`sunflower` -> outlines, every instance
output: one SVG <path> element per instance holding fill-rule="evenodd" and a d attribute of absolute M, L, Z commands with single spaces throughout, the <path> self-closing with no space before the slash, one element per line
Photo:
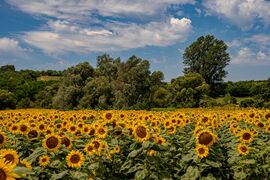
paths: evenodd
<path fill-rule="evenodd" d="M 146 126 L 142 124 L 137 124 L 139 125 L 136 125 L 133 131 L 133 133 L 135 137 L 137 140 L 137 141 L 142 142 L 148 140 L 150 136 L 149 131 L 149 130 Z"/>
<path fill-rule="evenodd" d="M 43 167 L 45 167 L 50 163 L 50 159 L 48 155 L 42 155 L 44 156 L 40 156 L 39 159 L 39 165 Z"/>
<path fill-rule="evenodd" d="M 20 164 L 24 165 L 28 170 L 32 170 L 32 167 L 30 163 L 25 159 L 21 160 L 20 159 Z"/>
<path fill-rule="evenodd" d="M 58 150 L 61 145 L 61 140 L 60 136 L 53 134 L 48 134 L 47 136 L 46 134 L 44 141 L 43 139 L 43 144 L 42 144 L 44 148 L 54 152 Z"/>
<path fill-rule="evenodd" d="M 29 139 L 38 138 L 39 138 L 40 134 L 38 130 L 36 129 L 32 129 L 27 133 L 29 134 L 27 134 Z"/>
<path fill-rule="evenodd" d="M 105 112 L 103 115 L 103 119 L 106 120 L 111 120 L 113 117 L 113 112 L 109 111 Z"/>
<path fill-rule="evenodd" d="M 212 145 L 217 139 L 217 136 L 210 131 L 206 130 L 203 130 L 199 132 L 196 137 L 197 141 L 197 144 L 204 145 L 208 146 L 208 147 Z"/>
<path fill-rule="evenodd" d="M 160 136 L 155 136 L 155 142 L 156 144 L 163 145 L 164 144 L 166 140 L 162 137 Z"/>
<path fill-rule="evenodd" d="M 4 162 L 4 159 L 0 159 L 0 179 L 3 180 L 15 180 L 15 179 L 20 177 L 16 174 L 11 171 L 13 171 L 13 167 L 8 164 Z"/>
<path fill-rule="evenodd" d="M 115 153 L 119 153 L 121 149 L 120 146 L 115 146 L 113 149 L 114 154 Z"/>
<path fill-rule="evenodd" d="M 265 128 L 266 132 L 270 133 L 270 125 L 269 125 Z"/>
<path fill-rule="evenodd" d="M 17 133 L 19 128 L 17 124 L 12 125 L 9 129 L 9 131 L 13 134 Z"/>
<path fill-rule="evenodd" d="M 171 126 L 171 127 L 167 129 L 166 133 L 170 135 L 171 135 L 176 133 L 176 129 L 175 126 Z"/>
<path fill-rule="evenodd" d="M 74 150 L 73 150 L 67 155 L 66 159 L 68 168 L 69 167 L 74 168 L 79 168 L 83 165 L 84 161 L 84 159 L 85 159 L 83 155 L 80 151 Z"/>
<path fill-rule="evenodd" d="M 96 138 L 92 140 L 92 145 L 93 145 L 95 150 L 98 150 L 99 149 L 101 145 L 101 141 L 98 139 Z"/>
<path fill-rule="evenodd" d="M 72 141 L 71 140 L 68 136 L 65 136 L 61 138 L 61 143 L 63 146 L 64 144 L 67 149 L 71 149 L 72 145 Z"/>
<path fill-rule="evenodd" d="M 91 136 L 95 136 L 96 132 L 95 128 L 92 126 L 91 126 L 89 130 L 89 131 L 88 135 Z"/>
<path fill-rule="evenodd" d="M 164 125 L 165 128 L 170 128 L 171 126 L 171 121 L 170 120 L 166 120 L 163 125 Z"/>
<path fill-rule="evenodd" d="M 247 145 L 245 144 L 238 144 L 237 149 L 239 154 L 244 156 L 248 154 L 249 153 L 249 149 Z"/>
<path fill-rule="evenodd" d="M 46 129 L 46 125 L 44 123 L 40 123 L 38 126 L 38 130 L 41 132 L 45 131 Z"/>
<path fill-rule="evenodd" d="M 157 151 L 150 149 L 152 150 L 148 150 L 147 153 L 148 156 L 156 156 L 157 155 Z"/>
<path fill-rule="evenodd" d="M 97 136 L 100 138 L 105 138 L 107 135 L 108 130 L 105 128 L 101 126 L 97 129 Z"/>
<path fill-rule="evenodd" d="M 6 150 L 1 151 L 0 159 L 4 159 L 4 162 L 9 164 L 10 165 L 14 167 L 17 166 L 18 162 L 19 164 L 19 156 L 16 151 L 17 150 L 8 149 L 4 149 Z"/>
<path fill-rule="evenodd" d="M 203 158 L 208 156 L 209 152 L 209 150 L 207 146 L 205 145 L 198 144 L 196 148 L 197 155 L 199 158 Z"/>
<path fill-rule="evenodd" d="M 94 146 L 92 143 L 90 143 L 86 145 L 84 149 L 84 150 L 89 156 L 93 155 L 95 151 Z"/>
<path fill-rule="evenodd" d="M 253 139 L 253 133 L 251 131 L 247 130 L 242 130 L 240 133 L 240 141 L 244 143 L 250 143 Z"/>
<path fill-rule="evenodd" d="M 76 130 L 77 126 L 71 123 L 72 124 L 69 124 L 68 128 L 68 132 L 72 133 L 70 134 L 75 134 L 75 133 L 77 129 Z"/>
<path fill-rule="evenodd" d="M 27 134 L 29 130 L 28 126 L 23 123 L 21 124 L 20 124 L 19 128 L 19 132 L 22 134 L 26 135 Z"/>
<path fill-rule="evenodd" d="M 5 133 L 0 131 L 0 148 L 3 146 L 6 141 L 6 137 Z"/>

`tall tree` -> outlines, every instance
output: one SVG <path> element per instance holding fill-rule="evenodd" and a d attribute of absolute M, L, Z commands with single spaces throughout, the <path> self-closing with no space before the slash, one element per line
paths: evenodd
<path fill-rule="evenodd" d="M 224 77 L 226 77 L 227 73 L 224 68 L 229 64 L 230 58 L 229 54 L 227 51 L 227 45 L 221 40 L 216 39 L 213 35 L 208 35 L 200 37 L 188 47 L 185 50 L 183 57 L 183 62 L 186 67 L 184 70 L 185 75 L 190 72 L 200 73 L 205 80 L 207 84 L 211 86 L 217 83 L 222 82 Z"/>

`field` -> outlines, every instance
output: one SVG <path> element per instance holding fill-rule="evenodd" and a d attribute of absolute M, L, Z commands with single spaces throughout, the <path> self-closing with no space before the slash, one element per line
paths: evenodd
<path fill-rule="evenodd" d="M 15 178 L 32 179 L 168 179 L 268 179 L 270 175 L 270 110 L 246 109 L 214 108 L 216 109 L 183 109 L 172 111 L 96 111 L 92 110 L 72 111 L 65 111 L 38 109 L 0 111 L 0 179 L 11 179 Z"/>

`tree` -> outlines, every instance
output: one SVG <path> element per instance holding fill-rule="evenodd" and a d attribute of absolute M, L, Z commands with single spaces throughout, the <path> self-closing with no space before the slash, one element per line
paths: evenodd
<path fill-rule="evenodd" d="M 209 89 L 209 85 L 205 83 L 205 81 L 200 74 L 196 73 L 189 73 L 184 76 L 181 76 L 177 78 L 170 84 L 169 85 L 169 90 L 172 94 L 171 102 L 173 106 L 180 107 L 198 107 L 201 98 L 208 93 Z"/>
<path fill-rule="evenodd" d="M 76 108 L 79 104 L 79 102 L 83 95 L 83 91 L 82 89 L 85 85 L 88 78 L 92 77 L 94 70 L 94 69 L 88 62 L 84 62 L 72 67 L 71 67 L 64 71 L 61 83 L 58 90 L 57 94 L 53 98 L 53 108 L 66 109 L 64 110 Z"/>
<path fill-rule="evenodd" d="M 218 82 L 222 82 L 224 77 L 226 77 L 227 73 L 224 69 L 228 64 L 230 60 L 229 55 L 227 51 L 227 45 L 221 40 L 216 39 L 213 35 L 208 35 L 206 36 L 202 36 L 200 37 L 188 47 L 185 50 L 183 57 L 183 64 L 188 67 L 184 68 L 184 74 L 191 72 L 200 73 L 206 82 L 208 84 L 211 86 Z"/>
<path fill-rule="evenodd" d="M 7 109 L 14 109 L 16 106 L 16 99 L 13 93 L 10 92 L 6 90 L 1 90 L 0 88 L 0 110 Z"/>

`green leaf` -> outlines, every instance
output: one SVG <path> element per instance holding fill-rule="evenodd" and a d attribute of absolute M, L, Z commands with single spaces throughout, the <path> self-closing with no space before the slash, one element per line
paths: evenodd
<path fill-rule="evenodd" d="M 138 170 L 140 170 L 144 168 L 145 167 L 141 164 L 136 164 L 136 165 L 130 168 L 129 169 L 127 173 L 128 174 L 136 172 Z"/>
<path fill-rule="evenodd" d="M 59 168 L 62 166 L 62 162 L 59 160 L 54 160 L 56 161 L 52 161 L 49 165 L 49 167 L 56 168 L 58 169 Z"/>
<path fill-rule="evenodd" d="M 34 163 L 32 162 L 36 161 L 36 159 L 44 153 L 44 148 L 40 147 L 36 149 L 35 149 L 33 153 L 25 159 L 30 163 Z"/>
<path fill-rule="evenodd" d="M 199 167 L 194 166 L 196 167 L 192 166 L 189 166 L 186 171 L 186 173 L 181 177 L 184 179 L 194 179 L 194 180 L 200 177 L 200 172 L 198 168 Z"/>
<path fill-rule="evenodd" d="M 88 169 L 91 170 L 95 170 L 99 168 L 99 163 L 97 162 L 98 163 L 94 163 L 90 165 Z"/>
<path fill-rule="evenodd" d="M 148 171 L 146 169 L 142 169 L 144 170 L 137 171 L 135 175 L 135 180 L 141 180 L 146 178 L 148 174 Z"/>
<path fill-rule="evenodd" d="M 77 179 L 87 179 L 88 178 L 88 174 L 78 171 L 71 171 L 70 173 L 72 177 L 72 178 Z"/>
<path fill-rule="evenodd" d="M 207 159 L 205 163 L 211 166 L 212 167 L 218 168 L 222 166 L 223 165 L 219 162 L 215 162 L 208 160 Z"/>
<path fill-rule="evenodd" d="M 55 180 L 63 178 L 68 172 L 68 170 L 64 171 L 58 174 L 54 174 L 51 176 L 51 180 Z"/>
<path fill-rule="evenodd" d="M 248 160 L 243 160 L 239 163 L 244 164 L 256 164 L 256 160 L 252 159 L 246 159 Z"/>
<path fill-rule="evenodd" d="M 134 158 L 135 157 L 142 152 L 142 149 L 141 148 L 137 150 L 133 150 L 133 151 L 129 153 L 128 158 Z"/>
<path fill-rule="evenodd" d="M 133 162 L 132 160 L 127 160 L 127 162 L 126 160 L 122 166 L 121 165 L 120 171 L 123 171 L 128 169 L 132 166 Z"/>
<path fill-rule="evenodd" d="M 33 174 L 33 172 L 25 167 L 17 167 L 13 169 L 13 172 L 18 175 L 21 176 L 24 174 Z"/>
<path fill-rule="evenodd" d="M 149 141 L 145 141 L 142 143 L 142 147 L 145 149 L 149 149 L 149 148 L 151 144 Z"/>

